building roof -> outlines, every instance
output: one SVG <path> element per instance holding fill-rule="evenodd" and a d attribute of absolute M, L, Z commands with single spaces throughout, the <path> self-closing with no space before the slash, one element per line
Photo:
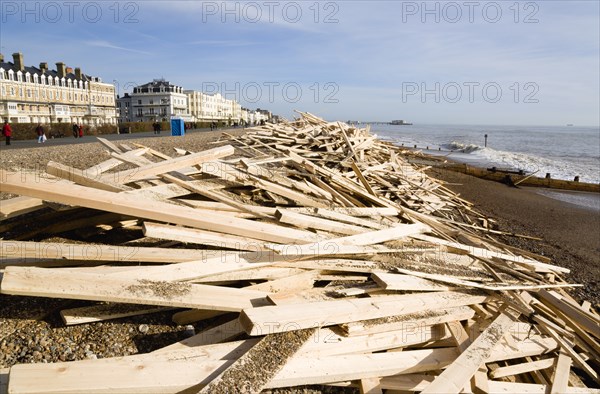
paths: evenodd
<path fill-rule="evenodd" d="M 34 66 L 25 66 L 22 72 L 24 74 L 29 73 L 32 75 L 34 74 L 50 76 L 54 78 L 58 77 L 58 71 L 49 69 L 42 73 L 41 69 Z M 12 69 L 15 73 L 20 70 L 11 62 L 1 62 L 0 67 L 6 71 Z M 65 79 L 80 80 L 80 79 L 76 77 L 75 73 L 72 72 L 65 75 Z M 82 81 L 92 81 L 95 79 L 87 74 L 82 74 Z"/>
<path fill-rule="evenodd" d="M 177 91 L 182 93 L 184 89 L 176 85 L 171 84 L 170 82 L 163 79 L 156 79 L 151 82 L 145 83 L 147 84 L 140 85 L 134 88 L 134 93 L 149 93 L 172 92 Z"/>

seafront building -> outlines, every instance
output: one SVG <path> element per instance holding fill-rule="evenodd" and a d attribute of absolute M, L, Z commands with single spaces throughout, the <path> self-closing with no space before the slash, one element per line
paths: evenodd
<path fill-rule="evenodd" d="M 200 122 L 213 122 L 211 121 L 224 122 L 230 124 L 240 123 L 242 119 L 242 109 L 240 104 L 236 100 L 224 98 L 220 93 L 208 94 L 203 92 L 191 90 L 184 91 L 188 97 L 189 108 L 189 112 L 195 121 Z"/>
<path fill-rule="evenodd" d="M 182 87 L 175 85 L 163 79 L 155 79 L 153 81 L 133 88 L 131 95 L 127 93 L 122 97 L 117 98 L 116 106 L 119 120 L 119 122 L 140 122 L 138 121 L 153 122 L 162 120 L 167 121 L 172 117 L 178 117 L 188 122 L 193 120 L 189 113 L 188 104 L 188 97 L 184 92 Z"/>
<path fill-rule="evenodd" d="M 258 109 L 254 111 L 243 108 L 235 99 L 229 99 L 218 93 L 211 94 L 193 90 L 183 90 L 181 86 L 174 85 L 163 79 L 156 79 L 151 82 L 135 87 L 131 94 L 125 93 L 122 97 L 118 97 L 116 102 L 119 122 L 144 122 L 167 121 L 173 117 L 181 118 L 186 122 L 216 122 L 231 125 L 248 124 L 252 125 L 271 120 L 272 116 L 269 111 Z"/>
<path fill-rule="evenodd" d="M 116 96 L 114 84 L 102 82 L 101 78 L 84 74 L 81 69 L 69 67 L 63 62 L 56 62 L 56 69 L 49 69 L 48 63 L 42 62 L 38 67 L 25 65 L 22 53 L 13 53 L 13 62 L 5 61 L 4 56 L 0 53 L 0 119 L 15 123 L 77 123 L 91 126 L 127 122 L 143 122 L 167 121 L 173 117 L 181 118 L 186 122 L 217 122 L 229 125 L 244 124 L 254 125 L 272 120 L 272 114 L 268 111 L 258 109 L 253 111 L 243 108 L 235 99 L 229 99 L 218 93 L 210 94 L 192 90 L 186 90 L 163 79 L 156 79 L 145 84 L 134 87 L 132 93 L 126 93 L 121 97 Z"/>
<path fill-rule="evenodd" d="M 115 89 L 114 85 L 102 82 L 100 78 L 84 74 L 80 68 L 73 69 L 62 62 L 56 62 L 56 70 L 49 69 L 47 62 L 40 63 L 38 67 L 25 65 L 24 58 L 21 53 L 13 53 L 13 62 L 5 61 L 4 56 L 0 53 L 0 118 L 15 123 L 75 123 L 89 125 L 116 124 L 117 120 L 115 105 Z"/>

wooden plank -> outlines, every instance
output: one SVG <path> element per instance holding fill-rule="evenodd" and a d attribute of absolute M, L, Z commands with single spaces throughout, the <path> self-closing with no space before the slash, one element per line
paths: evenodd
<path fill-rule="evenodd" d="M 234 148 L 229 145 L 219 147 L 189 155 L 181 156 L 176 158 L 155 163 L 132 169 L 110 174 L 105 174 L 102 179 L 110 180 L 116 183 L 122 184 L 137 181 L 184 168 L 200 164 L 204 162 L 213 160 L 234 154 Z"/>
<path fill-rule="evenodd" d="M 76 308 L 64 309 L 60 311 L 61 318 L 66 325 L 73 325 L 96 322 L 146 314 L 156 313 L 168 310 L 168 308 L 142 305 L 128 304 L 109 304 L 111 303 Z"/>
<path fill-rule="evenodd" d="M 62 179 L 68 180 L 77 184 L 103 190 L 114 192 L 119 192 L 129 190 L 132 188 L 113 182 L 108 179 L 102 179 L 102 176 L 95 176 L 92 174 L 88 174 L 86 170 L 82 170 L 51 161 L 46 164 L 46 171 L 47 173 Z"/>
<path fill-rule="evenodd" d="M 547 326 L 541 325 L 542 330 L 546 333 L 550 335 L 560 346 L 563 351 L 565 351 L 568 356 L 570 356 L 574 363 L 590 376 L 596 383 L 600 384 L 600 374 L 585 361 L 566 341 L 551 328 Z"/>
<path fill-rule="evenodd" d="M 280 333 L 267 335 L 263 338 L 252 348 L 224 370 L 198 393 L 203 394 L 238 392 L 260 393 L 277 373 L 285 366 L 288 361 L 311 336 L 313 329 L 296 331 L 289 333 Z M 276 359 L 266 363 L 264 357 L 267 352 L 276 354 Z"/>
<path fill-rule="evenodd" d="M 224 251 L 216 251 L 206 250 L 207 254 L 207 258 L 199 260 L 160 266 L 142 266 L 132 267 L 128 271 L 118 273 L 119 278 L 173 281 L 190 281 L 212 276 L 216 274 L 226 273 L 241 270 L 268 266 L 273 264 L 277 260 L 271 256 L 262 252 L 256 254 L 252 253 L 226 250 Z"/>
<path fill-rule="evenodd" d="M 376 229 L 382 229 L 390 227 L 390 226 L 382 224 L 373 220 L 364 219 L 341 212 L 337 209 L 332 210 L 332 209 L 317 208 L 315 211 L 316 215 L 328 219 L 334 220 L 345 223 L 352 224 L 369 228 Z M 378 215 L 375 210 L 371 218 L 375 218 L 381 215 Z"/>
<path fill-rule="evenodd" d="M 415 333 L 419 333 L 423 327 L 436 324 L 460 321 L 472 318 L 475 312 L 470 306 L 460 306 L 441 309 L 434 309 L 430 308 L 425 311 L 417 312 L 413 314 L 394 316 L 388 318 L 373 320 L 369 320 L 345 323 L 340 326 L 346 336 L 364 335 L 397 330 L 402 329 L 412 329 Z"/>
<path fill-rule="evenodd" d="M 369 231 L 369 229 L 362 227 L 339 222 L 312 216 L 306 215 L 285 209 L 277 209 L 275 216 L 280 222 L 292 225 L 301 228 L 322 230 L 339 234 L 350 235 L 360 234 Z"/>
<path fill-rule="evenodd" d="M 221 344 L 188 348 L 184 350 L 104 359 L 77 361 L 66 363 L 36 364 L 22 364 L 11 367 L 8 392 L 25 394 L 44 393 L 69 393 L 76 394 L 81 393 L 84 386 L 86 392 L 127 394 L 132 393 L 175 393 L 198 384 L 207 384 L 217 371 L 221 370 L 243 354 L 258 341 L 256 340 L 248 340 Z"/>
<path fill-rule="evenodd" d="M 367 180 L 364 176 L 360 169 L 354 161 L 351 161 L 350 164 L 353 170 L 357 176 L 359 180 L 368 192 L 373 195 L 377 195 L 376 194 L 371 187 Z"/>
<path fill-rule="evenodd" d="M 415 323 L 411 324 L 406 324 L 397 330 L 357 336 L 349 337 L 341 335 L 335 327 L 329 328 L 318 328 L 312 338 L 302 347 L 301 351 L 302 357 L 321 357 L 351 354 L 373 353 L 391 349 L 407 347 L 434 341 L 440 341 L 449 338 L 449 336 L 443 325 L 429 325 Z"/>
<path fill-rule="evenodd" d="M 451 363 L 457 354 L 455 348 L 444 348 L 442 349 L 423 350 L 357 355 L 348 355 L 317 358 L 309 357 L 296 357 L 289 361 L 270 383 L 267 388 L 285 387 L 312 384 L 321 384 L 334 382 L 413 373 L 440 369 Z"/>
<path fill-rule="evenodd" d="M 578 308 L 564 301 L 551 292 L 543 290 L 537 292 L 537 296 L 544 302 L 559 309 L 563 313 L 583 328 L 590 334 L 600 339 L 600 324 L 597 318 L 589 313 L 585 313 L 581 308 Z"/>
<path fill-rule="evenodd" d="M 331 239 L 325 241 L 299 245 L 288 245 L 266 244 L 266 247 L 286 256 L 323 255 L 357 253 L 361 251 L 360 246 L 372 245 L 392 240 L 397 240 L 420 233 L 429 231 L 430 227 L 419 223 L 417 224 L 402 224 L 391 228 L 380 230 L 364 232 L 356 235 Z M 370 253 L 368 249 L 362 253 Z"/>
<path fill-rule="evenodd" d="M 489 381 L 490 393 L 503 394 L 501 393 L 512 394 L 518 393 L 521 394 L 546 394 L 549 388 L 545 385 L 539 384 L 509 382 Z M 564 394 L 592 394 L 594 393 L 599 394 L 600 390 L 590 388 L 568 387 Z"/>
<path fill-rule="evenodd" d="M 566 392 L 568 387 L 570 370 L 572 362 L 571 358 L 563 351 L 560 351 L 556 363 L 556 365 L 552 379 L 552 386 L 550 392 L 552 394 L 558 394 Z"/>
<path fill-rule="evenodd" d="M 495 345 L 499 342 L 507 331 L 514 323 L 516 317 L 506 311 L 502 311 L 499 315 L 464 352 L 432 382 L 422 393 L 459 393 L 465 386 L 477 371 L 481 364 L 485 363 L 489 358 Z"/>
<path fill-rule="evenodd" d="M 0 220 L 2 220 L 21 215 L 41 209 L 45 207 L 42 200 L 34 198 L 21 196 L 8 199 L 4 200 L 0 200 Z"/>
<path fill-rule="evenodd" d="M 166 248 L 89 244 L 61 243 L 5 240 L 0 242 L 0 257 L 17 259 L 24 262 L 31 260 L 48 260 L 103 261 L 114 263 L 140 262 L 153 263 L 175 263 L 196 260 L 204 260 L 211 256 L 214 252 L 202 250 Z"/>
<path fill-rule="evenodd" d="M 144 235 L 148 237 L 197 244 L 206 245 L 218 248 L 252 251 L 264 251 L 269 250 L 264 247 L 264 241 L 255 239 L 202 230 L 149 222 L 145 221 L 143 227 Z"/>
<path fill-rule="evenodd" d="M 109 151 L 118 153 L 122 153 L 125 152 L 112 142 L 104 138 L 98 137 L 95 138 L 99 141 L 97 142 L 99 142 L 107 148 L 109 149 Z"/>
<path fill-rule="evenodd" d="M 430 307 L 434 305 L 438 308 L 460 306 L 483 302 L 487 297 L 454 292 L 434 292 L 436 293 L 400 295 L 365 299 L 350 299 L 316 302 L 303 304 L 275 306 L 268 306 L 260 308 L 246 309 L 241 314 L 240 319 L 247 333 L 251 335 L 259 335 L 266 332 L 280 332 L 312 327 L 316 325 L 321 326 L 332 325 L 362 320 L 413 313 Z"/>
<path fill-rule="evenodd" d="M 532 267 L 543 272 L 549 272 L 547 271 L 555 272 L 568 273 L 571 271 L 565 268 L 543 263 L 530 259 L 505 253 L 492 251 L 487 249 L 470 246 L 456 242 L 452 242 L 429 236 L 419 234 L 411 237 L 413 238 L 434 243 L 435 244 L 442 245 L 461 250 L 478 257 L 489 258 L 494 257 L 513 262 L 524 264 Z"/>
<path fill-rule="evenodd" d="M 131 196 L 94 189 L 78 185 L 58 185 L 52 182 L 30 179 L 24 179 L 18 174 L 10 174 L 1 169 L 0 174 L 0 192 L 8 192 L 40 198 L 61 203 L 70 204 L 154 220 L 243 236 L 247 236 L 271 242 L 310 242 L 315 240 L 316 236 L 308 232 L 284 227 L 267 223 L 259 223 L 237 218 L 225 217 L 216 213 L 211 215 L 205 214 L 199 218 L 194 209 L 156 201 L 147 201 Z"/>
<path fill-rule="evenodd" d="M 583 286 L 578 284 L 566 284 L 562 283 L 558 284 L 541 284 L 537 285 L 517 284 L 513 285 L 509 284 L 497 283 L 490 285 L 467 280 L 461 279 L 446 275 L 432 274 L 399 268 L 395 268 L 398 272 L 426 279 L 464 286 L 470 288 L 475 288 L 494 291 L 528 290 L 551 288 L 572 287 L 578 287 Z"/>
<path fill-rule="evenodd" d="M 360 387 L 360 394 L 383 394 L 383 391 L 380 385 L 380 378 L 376 377 L 361 379 L 359 383 Z"/>
<path fill-rule="evenodd" d="M 371 277 L 380 287 L 386 290 L 424 291 L 446 291 L 453 290 L 454 288 L 442 285 L 435 282 L 410 275 L 382 273 L 374 273 Z"/>
<path fill-rule="evenodd" d="M 522 363 L 507 366 L 498 368 L 490 372 L 490 378 L 494 379 L 531 372 L 549 368 L 555 365 L 556 360 L 553 358 L 550 358 L 541 360 Z"/>
<path fill-rule="evenodd" d="M 265 298 L 267 293 L 258 291 L 228 288 L 213 286 L 161 281 L 137 280 L 125 280 L 112 276 L 108 277 L 102 274 L 63 272 L 59 270 L 25 267 L 7 267 L 2 280 L 0 292 L 4 294 L 21 295 L 126 303 L 227 311 L 238 311 L 260 305 L 269 305 Z"/>

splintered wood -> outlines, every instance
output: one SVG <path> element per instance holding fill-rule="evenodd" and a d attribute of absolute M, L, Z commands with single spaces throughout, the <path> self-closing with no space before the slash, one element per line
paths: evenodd
<path fill-rule="evenodd" d="M 134 148 L 102 141 L 112 158 L 86 171 L 50 162 L 45 173 L 0 172 L 1 192 L 20 195 L 0 203 L 3 236 L 0 242 L 0 290 L 3 294 L 88 300 L 90 305 L 60 311 L 65 324 L 79 324 L 171 310 L 176 324 L 195 323 L 228 313 L 233 317 L 190 338 L 149 354 L 51 364 L 21 364 L 0 371 L 0 392 L 21 393 L 103 393 L 252 392 L 311 384 L 353 387 L 364 393 L 420 392 L 435 393 L 484 392 L 580 393 L 593 391 L 599 383 L 600 317 L 590 303 L 579 304 L 565 291 L 574 286 L 561 277 L 569 270 L 553 264 L 548 258 L 504 245 L 490 237 L 494 234 L 514 235 L 487 226 L 492 221 L 408 160 L 403 149 L 380 140 L 367 130 L 302 113 L 295 121 L 252 128 L 239 138 L 225 134 L 218 147 L 197 153 L 178 148 L 173 157 L 138 145 Z M 127 238 L 107 236 L 115 231 Z M 74 230 L 82 238 L 69 239 Z"/>

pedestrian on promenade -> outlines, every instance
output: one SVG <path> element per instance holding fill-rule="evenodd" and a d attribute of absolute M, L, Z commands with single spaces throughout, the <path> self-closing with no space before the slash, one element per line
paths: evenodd
<path fill-rule="evenodd" d="M 77 138 L 79 133 L 79 128 L 77 124 L 75 122 L 72 127 L 72 130 L 74 138 Z"/>
<path fill-rule="evenodd" d="M 38 143 L 42 143 L 46 141 L 46 139 L 45 132 L 43 127 L 39 122 L 38 125 L 36 128 L 36 133 L 38 137 Z"/>
<path fill-rule="evenodd" d="M 11 145 L 10 141 L 11 141 L 12 134 L 12 130 L 8 120 L 5 120 L 4 125 L 2 131 L 3 136 L 5 137 L 6 145 Z"/>
<path fill-rule="evenodd" d="M 82 138 L 83 136 L 83 127 L 84 126 L 80 125 L 78 127 L 78 132 L 79 138 Z"/>

